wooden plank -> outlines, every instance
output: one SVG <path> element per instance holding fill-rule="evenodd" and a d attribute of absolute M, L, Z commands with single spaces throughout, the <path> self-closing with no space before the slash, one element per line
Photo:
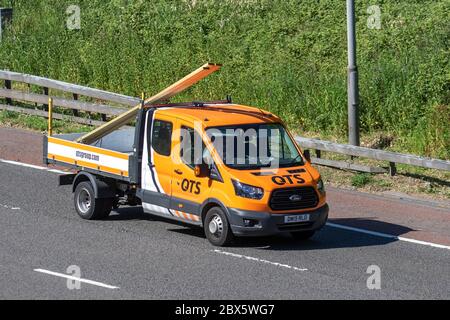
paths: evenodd
<path fill-rule="evenodd" d="M 167 100 L 185 90 L 189 88 L 201 80 L 205 78 L 216 71 L 220 70 L 221 65 L 211 63 L 207 63 L 180 80 L 170 86 L 156 95 L 146 100 L 145 104 L 155 103 L 162 100 Z"/>
<path fill-rule="evenodd" d="M 74 100 L 70 100 L 61 98 L 53 98 L 54 102 L 54 106 L 57 106 L 72 109 L 89 112 L 105 114 L 113 116 L 120 115 L 128 109 L 112 107 L 107 105 L 95 104 Z M 48 101 L 48 96 L 46 95 L 35 94 L 14 90 L 0 89 L 0 97 L 11 98 L 17 100 L 47 105 Z"/>
<path fill-rule="evenodd" d="M 385 161 L 433 169 L 450 171 L 450 161 L 422 157 L 414 155 L 404 154 L 380 150 L 341 144 L 325 141 L 300 137 L 296 137 L 296 140 L 302 148 L 319 150 L 352 156 L 372 159 L 376 160 Z"/>
<path fill-rule="evenodd" d="M 140 100 L 137 98 L 101 90 L 68 83 L 66 82 L 25 74 L 8 71 L 0 70 L 0 79 L 11 81 L 15 81 L 49 88 L 80 95 L 121 104 L 128 106 L 134 106 L 138 104 Z"/>
<path fill-rule="evenodd" d="M 368 173 L 375 174 L 383 174 L 388 172 L 386 169 L 382 168 L 356 164 L 343 161 L 332 160 L 319 158 L 312 158 L 311 161 L 314 164 L 335 168 L 355 171 Z"/>
<path fill-rule="evenodd" d="M 31 115 L 43 117 L 48 118 L 48 112 L 41 110 L 37 110 L 19 107 L 0 104 L 0 110 L 3 110 L 15 112 Z M 53 113 L 53 118 L 59 120 L 67 120 L 81 124 L 93 126 L 98 126 L 104 123 L 100 121 L 77 117 Z"/>
<path fill-rule="evenodd" d="M 217 64 L 207 63 L 177 82 L 152 97 L 145 100 L 144 104 L 147 105 L 156 103 L 163 100 L 166 100 L 187 89 L 193 85 L 216 71 L 220 70 L 221 66 Z M 81 137 L 76 141 L 80 143 L 91 144 L 106 135 L 118 129 L 134 119 L 142 105 L 141 103 L 123 114 L 89 133 Z"/>

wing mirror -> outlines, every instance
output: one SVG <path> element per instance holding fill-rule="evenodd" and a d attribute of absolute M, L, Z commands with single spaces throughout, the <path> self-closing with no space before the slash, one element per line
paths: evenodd
<path fill-rule="evenodd" d="M 202 164 L 200 165 L 196 165 L 194 171 L 196 177 L 198 178 L 202 178 L 209 177 L 210 175 L 210 170 L 208 165 L 206 164 Z"/>

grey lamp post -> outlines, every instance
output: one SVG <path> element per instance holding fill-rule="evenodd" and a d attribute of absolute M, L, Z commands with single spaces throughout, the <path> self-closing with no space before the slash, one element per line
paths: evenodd
<path fill-rule="evenodd" d="M 355 20 L 355 0 L 347 0 L 347 20 L 348 52 L 348 119 L 349 141 L 349 145 L 360 146 L 359 123 L 359 95 L 358 72 L 356 54 L 356 43 Z"/>

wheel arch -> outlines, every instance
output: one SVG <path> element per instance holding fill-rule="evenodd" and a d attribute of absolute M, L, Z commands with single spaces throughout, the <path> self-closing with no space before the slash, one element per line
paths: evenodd
<path fill-rule="evenodd" d="M 207 213 L 211 208 L 215 207 L 219 207 L 224 210 L 225 213 L 228 219 L 229 219 L 229 213 L 227 208 L 220 200 L 213 198 L 209 198 L 211 199 L 207 199 L 201 206 L 200 211 L 200 215 L 202 223 L 203 223 Z"/>
<path fill-rule="evenodd" d="M 77 186 L 82 182 L 90 182 L 92 186 L 94 191 L 94 195 L 96 199 L 109 198 L 114 198 L 116 195 L 114 190 L 109 184 L 90 173 L 84 171 L 80 171 L 76 176 L 73 183 L 72 188 L 72 192 L 75 192 Z"/>

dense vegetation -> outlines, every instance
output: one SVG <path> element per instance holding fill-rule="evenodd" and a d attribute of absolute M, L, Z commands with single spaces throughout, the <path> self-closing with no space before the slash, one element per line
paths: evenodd
<path fill-rule="evenodd" d="M 206 61 L 219 62 L 225 64 L 221 75 L 212 77 L 183 95 L 180 99 L 216 99 L 232 93 L 235 101 L 268 109 L 278 113 L 298 132 L 307 131 L 322 136 L 333 136 L 345 142 L 347 109 L 346 84 L 346 37 L 345 2 L 340 0 L 111 0 L 0 0 L 0 6 L 14 6 L 14 23 L 0 44 L 0 68 L 44 76 L 137 96 L 143 91 L 155 93 Z M 360 70 L 362 132 L 367 136 L 379 131 L 395 136 L 394 149 L 442 158 L 450 158 L 450 69 L 449 64 L 450 0 L 357 0 L 358 55 Z M 66 8 L 75 3 L 81 8 L 81 30 L 68 30 Z M 375 4 L 381 7 L 381 29 L 371 29 L 367 27 L 368 7 Z"/>

